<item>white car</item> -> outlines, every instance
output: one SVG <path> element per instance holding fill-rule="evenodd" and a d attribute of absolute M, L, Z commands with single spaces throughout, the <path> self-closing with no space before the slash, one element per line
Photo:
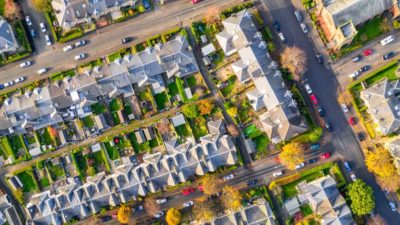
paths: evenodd
<path fill-rule="evenodd" d="M 296 170 L 304 167 L 305 165 L 305 163 L 303 162 L 297 165 L 296 166 L 295 168 Z"/>
<path fill-rule="evenodd" d="M 25 20 L 28 26 L 32 26 L 32 24 L 31 20 L 29 16 L 25 16 Z"/>
<path fill-rule="evenodd" d="M 283 175 L 283 171 L 279 171 L 275 172 L 271 175 L 273 175 L 273 177 L 278 177 Z"/>
<path fill-rule="evenodd" d="M 40 24 L 40 28 L 43 33 L 45 33 L 47 30 L 44 24 L 45 23 L 40 23 L 39 26 Z"/>
<path fill-rule="evenodd" d="M 46 43 L 47 46 L 51 46 L 52 44 L 52 43 L 48 35 L 46 33 L 45 37 Z"/>
<path fill-rule="evenodd" d="M 161 211 L 155 214 L 154 215 L 155 218 L 159 218 L 163 216 L 165 214 Z"/>
<path fill-rule="evenodd" d="M 341 106 L 342 110 L 346 113 L 350 111 L 349 110 L 346 104 L 342 103 Z"/>
<path fill-rule="evenodd" d="M 166 203 L 167 201 L 167 199 L 165 198 L 161 198 L 163 199 L 158 199 L 157 198 L 156 203 L 160 205 Z"/>
<path fill-rule="evenodd" d="M 224 182 L 225 181 L 230 180 L 234 178 L 234 175 L 232 174 L 230 174 L 223 177 Z"/>
<path fill-rule="evenodd" d="M 352 180 L 352 181 L 356 181 L 357 179 L 357 178 L 353 172 L 350 176 Z"/>
<path fill-rule="evenodd" d="M 303 19 L 300 11 L 298 10 L 297 9 L 294 13 L 296 18 L 298 21 L 299 22 L 301 22 Z"/>
<path fill-rule="evenodd" d="M 308 94 L 312 94 L 312 89 L 311 89 L 309 84 L 305 84 L 304 86 Z"/>
<path fill-rule="evenodd" d="M 43 69 L 40 69 L 36 72 L 40 75 L 46 73 L 48 70 L 48 68 L 41 68 Z"/>
<path fill-rule="evenodd" d="M 395 36 L 393 35 L 391 35 L 387 37 L 380 41 L 381 45 L 384 46 L 394 41 L 395 40 Z"/>
<path fill-rule="evenodd" d="M 278 35 L 282 42 L 285 42 L 286 40 L 283 34 L 284 33 L 278 33 Z"/>
<path fill-rule="evenodd" d="M 192 201 L 190 201 L 183 204 L 184 209 L 185 208 L 192 206 L 193 206 L 194 202 Z"/>
<path fill-rule="evenodd" d="M 14 82 L 17 83 L 21 82 L 25 80 L 25 77 L 20 77 L 16 79 L 15 78 Z"/>
<path fill-rule="evenodd" d="M 72 45 L 68 45 L 63 47 L 63 51 L 66 52 L 72 50 L 74 47 Z"/>
<path fill-rule="evenodd" d="M 21 67 L 19 68 L 24 68 L 28 67 L 32 65 L 31 61 L 27 61 L 25 62 L 24 62 L 19 65 Z"/>
<path fill-rule="evenodd" d="M 3 84 L 5 86 L 3 87 L 8 87 L 14 85 L 14 82 L 13 81 L 9 81 Z"/>
<path fill-rule="evenodd" d="M 82 54 L 77 55 L 74 57 L 76 61 L 77 60 L 81 60 L 85 58 L 86 58 L 86 54 L 84 53 L 80 53 Z"/>
<path fill-rule="evenodd" d="M 306 33 L 308 33 L 308 31 L 307 27 L 304 23 L 300 23 L 300 27 L 301 27 L 303 32 Z"/>
<path fill-rule="evenodd" d="M 360 71 L 356 71 L 353 73 L 349 74 L 349 78 L 352 79 L 356 78 L 360 73 L 358 72 Z"/>
<path fill-rule="evenodd" d="M 83 40 L 79 41 L 75 43 L 75 47 L 80 47 L 87 44 L 87 41 L 86 40 Z"/>
<path fill-rule="evenodd" d="M 392 211 L 394 212 L 397 211 L 397 208 L 395 203 L 393 202 L 389 202 L 389 206 L 390 206 Z"/>

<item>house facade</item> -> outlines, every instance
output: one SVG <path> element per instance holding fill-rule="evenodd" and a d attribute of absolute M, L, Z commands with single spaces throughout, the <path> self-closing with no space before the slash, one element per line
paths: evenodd
<path fill-rule="evenodd" d="M 167 153 L 163 154 L 160 152 L 143 156 L 143 163 L 135 166 L 130 160 L 123 160 L 123 164 L 115 168 L 112 174 L 107 175 L 103 172 L 92 177 L 88 177 L 85 183 L 81 183 L 79 179 L 69 178 L 67 185 L 43 192 L 32 196 L 26 206 L 27 213 L 29 217 L 28 224 L 55 225 L 66 223 L 73 218 L 83 219 L 99 212 L 102 207 L 109 206 L 114 206 L 134 200 L 139 196 L 144 196 L 148 193 L 153 193 L 164 189 L 169 186 L 174 186 L 182 182 L 188 181 L 191 177 L 204 175 L 208 172 L 213 172 L 222 166 L 235 165 L 237 158 L 236 149 L 230 136 L 220 132 L 224 130 L 222 121 L 215 121 L 208 124 L 210 132 L 207 136 L 201 137 L 199 143 L 189 142 L 179 144 L 177 140 L 172 140 L 165 142 Z"/>
<path fill-rule="evenodd" d="M 351 43 L 354 37 L 357 33 L 357 26 L 362 24 L 372 18 L 383 13 L 386 10 L 390 10 L 395 7 L 398 7 L 397 0 L 316 0 L 316 14 L 320 22 L 320 24 L 326 36 L 330 43 L 330 48 L 338 49 L 347 44 Z"/>
<path fill-rule="evenodd" d="M 272 60 L 268 52 L 266 42 L 264 41 L 253 20 L 252 15 L 249 10 L 244 10 L 222 21 L 225 28 L 222 32 L 218 33 L 216 37 L 222 49 L 227 56 L 237 53 L 241 58 L 232 64 L 232 68 L 240 82 L 245 83 L 252 81 L 256 87 L 246 93 L 249 100 L 255 111 L 259 111 L 266 108 L 268 110 L 260 116 L 260 119 L 265 131 L 272 142 L 277 143 L 291 138 L 307 130 L 304 119 L 300 114 L 298 110 L 296 101 L 292 98 L 292 94 L 285 85 L 281 73 L 278 68 L 278 64 Z"/>
<path fill-rule="evenodd" d="M 6 53 L 8 52 L 12 52 L 16 51 L 19 47 L 19 45 L 15 36 L 14 31 L 12 27 L 5 19 L 0 16 L 0 54 Z"/>

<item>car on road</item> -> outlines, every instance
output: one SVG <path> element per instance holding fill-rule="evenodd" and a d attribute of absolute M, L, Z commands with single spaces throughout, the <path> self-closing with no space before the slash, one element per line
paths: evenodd
<path fill-rule="evenodd" d="M 346 170 L 346 171 L 351 172 L 352 169 L 350 165 L 347 161 L 344 162 L 344 166 Z"/>
<path fill-rule="evenodd" d="M 383 56 L 383 60 L 387 60 L 393 57 L 394 57 L 395 53 L 392 51 L 384 55 Z"/>
<path fill-rule="evenodd" d="M 202 185 L 201 185 L 197 187 L 199 191 L 204 192 L 204 189 Z"/>
<path fill-rule="evenodd" d="M 143 210 L 143 206 L 141 205 L 137 205 L 132 207 L 132 212 L 138 212 Z"/>
<path fill-rule="evenodd" d="M 294 13 L 296 18 L 298 22 L 302 22 L 303 19 L 300 11 L 298 10 L 297 9 Z"/>
<path fill-rule="evenodd" d="M 32 62 L 30 61 L 26 61 L 24 62 L 19 65 L 21 67 L 19 68 L 24 68 L 28 67 L 32 65 Z"/>
<path fill-rule="evenodd" d="M 20 78 L 16 78 L 14 81 L 15 83 L 19 83 L 25 80 L 25 77 L 18 77 Z"/>
<path fill-rule="evenodd" d="M 161 199 L 156 199 L 156 203 L 160 205 L 163 204 L 164 204 L 168 201 L 167 200 L 166 198 L 159 198 Z"/>
<path fill-rule="evenodd" d="M 332 132 L 333 130 L 333 126 L 327 121 L 326 120 L 324 125 L 325 127 L 328 131 L 328 132 Z"/>
<path fill-rule="evenodd" d="M 143 5 L 146 10 L 150 9 L 150 4 L 148 0 L 142 0 Z"/>
<path fill-rule="evenodd" d="M 75 43 L 75 47 L 79 47 L 83 46 L 87 44 L 87 41 L 85 40 L 81 40 Z"/>
<path fill-rule="evenodd" d="M 345 113 L 349 112 L 348 108 L 346 104 L 343 103 L 342 102 L 341 107 L 344 113 L 345 111 Z"/>
<path fill-rule="evenodd" d="M 295 168 L 296 170 L 304 167 L 305 165 L 305 163 L 303 162 L 295 166 Z"/>
<path fill-rule="evenodd" d="M 349 125 L 353 126 L 354 124 L 355 126 L 355 121 L 354 117 L 349 117 L 348 121 Z"/>
<path fill-rule="evenodd" d="M 380 41 L 381 45 L 384 46 L 394 41 L 395 40 L 395 36 L 393 35 L 391 35 L 385 38 Z"/>
<path fill-rule="evenodd" d="M 393 212 L 397 211 L 397 208 L 395 203 L 391 201 L 390 203 L 389 201 L 389 205 L 391 209 Z"/>
<path fill-rule="evenodd" d="M 32 38 L 35 38 L 36 37 L 36 33 L 34 29 L 32 27 L 30 30 L 30 34 Z"/>
<path fill-rule="evenodd" d="M 308 33 L 308 31 L 307 27 L 304 23 L 300 23 L 300 26 L 303 32 L 304 33 Z"/>
<path fill-rule="evenodd" d="M 313 93 L 312 95 L 311 93 L 310 98 L 314 105 L 318 105 L 318 103 L 319 103 L 317 98 Z"/>
<path fill-rule="evenodd" d="M 278 35 L 281 41 L 283 42 L 287 41 L 286 40 L 284 36 L 283 33 L 279 32 L 281 33 L 278 33 Z"/>
<path fill-rule="evenodd" d="M 190 202 L 186 202 L 183 204 L 183 208 L 187 208 L 190 207 L 194 205 L 194 202 L 192 201 L 188 201 Z"/>
<path fill-rule="evenodd" d="M 352 58 L 352 62 L 354 63 L 358 62 L 362 60 L 362 55 L 357 55 L 356 57 Z"/>
<path fill-rule="evenodd" d="M 272 24 L 274 29 L 278 32 L 279 30 L 280 32 L 280 25 L 278 21 L 274 20 Z"/>
<path fill-rule="evenodd" d="M 199 0 L 192 0 L 192 3 L 195 4 L 199 3 L 201 1 Z"/>
<path fill-rule="evenodd" d="M 28 26 L 32 26 L 32 22 L 29 16 L 25 16 L 25 20 Z"/>
<path fill-rule="evenodd" d="M 316 56 L 318 63 L 322 64 L 324 61 L 323 56 L 319 53 L 317 51 Z"/>
<path fill-rule="evenodd" d="M 356 78 L 360 73 L 358 72 L 360 71 L 356 71 L 354 72 L 350 74 L 349 73 L 349 78 L 352 79 Z"/>
<path fill-rule="evenodd" d="M 257 179 L 254 179 L 247 181 L 247 186 L 252 186 L 257 184 Z"/>
<path fill-rule="evenodd" d="M 164 214 L 164 212 L 162 211 L 158 212 L 153 215 L 155 218 L 161 218 Z"/>
<path fill-rule="evenodd" d="M 283 175 L 283 170 L 279 170 L 281 171 L 277 171 L 272 174 L 274 178 L 275 177 L 278 177 Z"/>
<path fill-rule="evenodd" d="M 125 44 L 130 42 L 134 39 L 131 37 L 125 37 L 121 39 L 122 44 Z"/>
<path fill-rule="evenodd" d="M 356 181 L 357 178 L 353 172 L 351 175 L 350 173 L 350 179 L 351 177 L 352 181 Z"/>
<path fill-rule="evenodd" d="M 0 84 L 0 90 L 1 90 L 5 88 L 4 85 L 5 84 Z"/>
<path fill-rule="evenodd" d="M 318 158 L 312 158 L 307 161 L 308 164 L 312 164 L 318 161 Z"/>
<path fill-rule="evenodd" d="M 187 189 L 182 190 L 182 195 L 187 196 L 194 192 L 195 192 L 195 188 L 191 187 L 189 188 L 185 188 Z"/>
<path fill-rule="evenodd" d="M 325 116 L 325 112 L 323 108 L 320 106 L 319 105 L 318 109 L 317 109 L 320 116 L 323 117 Z"/>
<path fill-rule="evenodd" d="M 361 73 L 368 71 L 370 69 L 370 65 L 366 65 L 362 67 L 359 69 L 360 74 Z"/>
<path fill-rule="evenodd" d="M 39 26 L 40 24 L 40 28 L 43 33 L 45 33 L 47 30 L 44 24 L 45 23 L 40 23 Z"/>
<path fill-rule="evenodd" d="M 373 50 L 371 49 L 367 49 L 363 51 L 363 55 L 366 56 L 368 56 L 372 54 L 373 52 Z"/>
<path fill-rule="evenodd" d="M 45 37 L 46 44 L 47 46 L 51 46 L 52 44 L 52 43 L 49 36 L 46 34 Z"/>
<path fill-rule="evenodd" d="M 310 145 L 310 150 L 313 151 L 321 149 L 320 148 L 320 144 L 316 143 L 318 144 L 314 144 Z"/>
<path fill-rule="evenodd" d="M 312 89 L 311 89 L 309 84 L 305 84 L 304 86 L 306 90 L 306 91 L 308 94 L 312 94 Z"/>
<path fill-rule="evenodd" d="M 224 182 L 225 181 L 230 180 L 234 178 L 234 175 L 232 174 L 230 174 L 223 177 Z"/>
<path fill-rule="evenodd" d="M 106 222 L 112 220 L 113 219 L 112 216 L 102 216 L 104 217 L 100 217 L 100 219 L 102 222 Z"/>
<path fill-rule="evenodd" d="M 40 75 L 46 73 L 48 70 L 48 68 L 42 68 L 40 69 L 36 72 Z"/>
<path fill-rule="evenodd" d="M 331 154 L 329 152 L 325 152 L 327 153 L 324 153 L 320 155 L 320 159 L 322 160 L 330 158 Z"/>
<path fill-rule="evenodd" d="M 82 53 L 80 54 L 75 56 L 74 59 L 77 60 L 81 60 L 87 57 L 88 56 L 84 53 Z"/>
<path fill-rule="evenodd" d="M 3 84 L 5 88 L 6 87 L 9 87 L 13 85 L 14 85 L 14 81 L 9 81 Z"/>
<path fill-rule="evenodd" d="M 66 45 L 68 46 L 64 46 L 63 49 L 64 52 L 70 51 L 75 47 L 72 45 Z"/>
<path fill-rule="evenodd" d="M 357 137 L 359 141 L 363 141 L 364 140 L 364 136 L 363 132 L 359 132 L 358 134 L 357 132 Z"/>

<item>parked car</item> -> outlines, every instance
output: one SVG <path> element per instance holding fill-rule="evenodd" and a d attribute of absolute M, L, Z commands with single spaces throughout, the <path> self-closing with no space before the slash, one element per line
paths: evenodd
<path fill-rule="evenodd" d="M 160 218 L 164 215 L 163 211 L 161 211 L 155 214 L 154 215 L 155 218 Z"/>
<path fill-rule="evenodd" d="M 187 202 L 183 204 L 183 208 L 187 208 L 193 206 L 194 204 L 194 202 L 192 201 L 188 201 L 190 202 Z"/>
<path fill-rule="evenodd" d="M 29 16 L 25 16 L 25 20 L 28 26 L 32 26 L 32 24 L 31 20 Z"/>
<path fill-rule="evenodd" d="M 320 159 L 322 160 L 330 158 L 331 154 L 329 152 L 325 152 L 327 153 L 324 153 L 320 155 Z"/>
<path fill-rule="evenodd" d="M 194 192 L 196 190 L 192 187 L 188 188 L 187 188 L 183 190 L 182 189 L 182 194 L 185 196 L 187 196 Z"/>
<path fill-rule="evenodd" d="M 332 132 L 333 131 L 333 127 L 330 123 L 326 121 L 325 124 L 325 128 L 329 131 L 327 132 Z"/>
<path fill-rule="evenodd" d="M 318 158 L 311 158 L 313 159 L 309 159 L 307 162 L 308 164 L 312 164 L 318 161 Z"/>
<path fill-rule="evenodd" d="M 346 104 L 342 103 L 341 106 L 342 110 L 346 113 L 349 112 L 348 108 Z"/>
<path fill-rule="evenodd" d="M 353 63 L 358 62 L 362 60 L 362 55 L 358 55 L 352 59 L 352 61 Z"/>
<path fill-rule="evenodd" d="M 125 37 L 121 39 L 122 44 L 125 44 L 130 42 L 134 39 L 131 37 Z"/>
<path fill-rule="evenodd" d="M 46 33 L 45 37 L 46 43 L 47 46 L 51 46 L 52 44 L 52 43 L 48 35 Z"/>
<path fill-rule="evenodd" d="M 146 10 L 150 9 L 150 4 L 148 0 L 142 0 L 143 5 Z"/>
<path fill-rule="evenodd" d="M 366 65 L 366 66 L 361 67 L 359 70 L 360 73 L 368 71 L 370 69 L 370 65 Z"/>
<path fill-rule="evenodd" d="M 325 112 L 323 108 L 320 106 L 319 105 L 318 109 L 317 109 L 320 116 L 323 117 L 325 116 Z"/>
<path fill-rule="evenodd" d="M 77 60 L 81 60 L 87 57 L 88 56 L 84 53 L 82 53 L 80 54 L 75 56 L 74 59 Z"/>
<path fill-rule="evenodd" d="M 393 212 L 397 211 L 397 208 L 395 203 L 391 201 L 390 203 L 389 201 L 389 205 L 391 209 Z"/>
<path fill-rule="evenodd" d="M 351 172 L 352 169 L 350 165 L 347 161 L 344 162 L 344 166 L 346 170 L 346 171 Z"/>
<path fill-rule="evenodd" d="M 20 78 L 16 78 L 14 81 L 15 83 L 19 83 L 25 80 L 25 77 L 18 77 Z"/>
<path fill-rule="evenodd" d="M 9 81 L 7 83 L 6 81 L 3 85 L 5 86 L 3 87 L 9 87 L 13 85 L 14 85 L 14 81 Z"/>
<path fill-rule="evenodd" d="M 302 22 L 303 19 L 300 11 L 298 10 L 297 9 L 294 13 L 296 18 L 298 22 Z"/>
<path fill-rule="evenodd" d="M 304 167 L 305 165 L 305 163 L 303 162 L 295 166 L 295 168 L 296 170 Z"/>
<path fill-rule="evenodd" d="M 72 45 L 66 45 L 68 46 L 64 46 L 63 49 L 64 52 L 70 51 L 75 47 Z"/>
<path fill-rule="evenodd" d="M 363 51 L 363 55 L 366 56 L 368 56 L 372 54 L 373 52 L 373 50 L 371 49 L 367 49 Z"/>
<path fill-rule="evenodd" d="M 30 34 L 32 38 L 35 38 L 36 37 L 36 33 L 34 29 L 32 27 L 30 30 Z"/>
<path fill-rule="evenodd" d="M 304 86 L 306 90 L 306 91 L 308 94 L 312 94 L 312 89 L 311 89 L 309 84 L 305 84 Z"/>
<path fill-rule="evenodd" d="M 352 79 L 356 78 L 360 73 L 358 72 L 360 71 L 356 71 L 354 72 L 350 74 L 349 73 L 349 78 Z"/>
<path fill-rule="evenodd" d="M 159 198 L 161 199 L 156 199 L 156 203 L 160 205 L 163 204 L 164 204 L 168 201 L 167 200 L 166 198 Z"/>
<path fill-rule="evenodd" d="M 313 144 L 310 146 L 310 150 L 315 151 L 315 150 L 319 150 L 320 148 L 320 144 Z"/>
<path fill-rule="evenodd" d="M 30 61 L 26 61 L 24 62 L 19 65 L 21 68 L 25 68 L 31 66 L 32 64 L 32 62 Z"/>
<path fill-rule="evenodd" d="M 5 84 L 0 84 L 0 90 L 1 90 L 5 88 L 4 85 Z"/>
<path fill-rule="evenodd" d="M 257 184 L 257 179 L 253 179 L 248 181 L 247 182 L 247 186 L 253 186 L 253 185 Z"/>
<path fill-rule="evenodd" d="M 355 126 L 355 121 L 354 117 L 349 117 L 348 121 L 349 125 L 353 126 L 354 124 Z"/>
<path fill-rule="evenodd" d="M 47 30 L 44 24 L 45 23 L 40 23 L 39 26 L 40 24 L 40 28 L 43 33 L 45 33 Z"/>
<path fill-rule="evenodd" d="M 87 41 L 85 40 L 81 40 L 75 43 L 75 47 L 79 47 L 83 46 L 87 44 Z"/>
<path fill-rule="evenodd" d="M 274 20 L 272 24 L 274 29 L 278 32 L 279 30 L 280 32 L 280 25 L 278 21 Z"/>
<path fill-rule="evenodd" d="M 307 27 L 304 23 L 300 23 L 300 26 L 302 30 L 304 33 L 308 33 L 308 31 Z"/>
<path fill-rule="evenodd" d="M 351 177 L 352 181 L 356 181 L 357 178 L 353 172 L 351 175 L 350 173 L 350 179 Z"/>
<path fill-rule="evenodd" d="M 275 177 L 278 177 L 283 175 L 283 170 L 279 170 L 281 171 L 277 171 L 272 174 L 274 178 Z"/>
<path fill-rule="evenodd" d="M 200 2 L 200 0 L 192 0 L 192 3 L 195 4 Z"/>
<path fill-rule="evenodd" d="M 197 187 L 199 191 L 204 192 L 204 189 L 202 185 L 201 185 Z"/>
<path fill-rule="evenodd" d="M 230 174 L 223 177 L 224 182 L 225 181 L 230 180 L 234 178 L 234 175 L 232 174 Z"/>
<path fill-rule="evenodd" d="M 391 35 L 385 38 L 380 41 L 381 45 L 384 46 L 394 41 L 395 40 L 395 36 L 393 35 Z"/>
<path fill-rule="evenodd" d="M 284 33 L 279 32 L 281 33 L 278 33 L 278 35 L 282 42 L 285 42 L 286 40 L 283 34 Z"/>
<path fill-rule="evenodd" d="M 102 216 L 104 217 L 100 217 L 100 219 L 102 222 L 106 222 L 112 220 L 112 216 Z"/>
<path fill-rule="evenodd" d="M 357 137 L 359 141 L 363 141 L 364 139 L 364 134 L 362 132 L 358 132 L 360 133 L 357 133 Z"/>
<path fill-rule="evenodd" d="M 387 60 L 393 57 L 394 57 L 395 53 L 392 51 L 384 55 L 383 56 L 383 60 Z"/>
<path fill-rule="evenodd" d="M 138 206 L 133 206 L 132 208 L 132 212 L 138 212 L 143 210 L 143 206 L 141 205 L 136 205 Z"/>
<path fill-rule="evenodd" d="M 41 68 L 43 69 L 40 69 L 36 72 L 40 75 L 46 73 L 48 70 L 48 68 Z"/>
<path fill-rule="evenodd" d="M 313 103 L 313 104 L 318 105 L 318 103 L 319 103 L 317 98 L 313 93 L 312 95 L 311 93 L 310 98 Z"/>
<path fill-rule="evenodd" d="M 324 61 L 323 56 L 319 53 L 317 51 L 316 56 L 318 63 L 322 64 Z"/>

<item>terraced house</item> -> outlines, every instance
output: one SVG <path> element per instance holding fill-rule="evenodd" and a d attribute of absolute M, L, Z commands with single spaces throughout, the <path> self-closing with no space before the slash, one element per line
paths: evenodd
<path fill-rule="evenodd" d="M 30 129 L 37 130 L 47 126 L 53 125 L 63 121 L 67 121 L 77 117 L 81 118 L 86 116 L 92 114 L 90 106 L 98 101 L 99 98 L 111 99 L 118 96 L 127 97 L 135 94 L 133 85 L 141 87 L 149 84 L 154 94 L 165 90 L 163 75 L 168 79 L 176 77 L 183 77 L 194 73 L 198 71 L 198 67 L 191 48 L 184 37 L 178 36 L 177 38 L 170 41 L 163 45 L 158 43 L 155 47 L 149 47 L 145 50 L 134 55 L 127 55 L 123 58 L 119 58 L 103 67 L 96 67 L 85 74 L 66 78 L 62 80 L 44 87 L 38 87 L 31 92 L 27 92 L 23 95 L 6 99 L 0 109 L 0 135 L 15 133 L 23 134 Z"/>
<path fill-rule="evenodd" d="M 278 68 L 278 64 L 271 59 L 267 49 L 267 45 L 257 28 L 252 18 L 252 14 L 246 9 L 222 21 L 225 29 L 216 36 L 219 43 L 226 55 L 239 54 L 240 59 L 232 64 L 232 68 L 241 83 L 254 82 L 256 88 L 247 92 L 247 96 L 251 104 L 255 111 L 260 111 L 267 108 L 267 112 L 260 115 L 260 119 L 265 131 L 272 142 L 275 143 L 289 139 L 307 130 L 304 119 L 300 114 L 298 110 L 296 101 L 292 97 L 292 93 L 287 89 L 281 76 L 281 73 Z"/>
<path fill-rule="evenodd" d="M 164 189 L 168 186 L 174 186 L 181 182 L 185 182 L 193 176 L 201 176 L 208 172 L 214 172 L 217 168 L 227 165 L 234 165 L 237 160 L 236 149 L 230 137 L 225 132 L 223 121 L 208 122 L 210 134 L 200 138 L 200 143 L 188 142 L 180 144 L 175 140 L 170 141 L 166 144 L 167 154 L 164 155 L 160 152 L 142 157 L 144 162 L 136 166 L 129 160 L 125 159 L 123 164 L 115 168 L 112 174 L 107 176 L 104 172 L 100 173 L 95 176 L 87 178 L 86 183 L 81 183 L 78 178 L 74 179 L 69 179 L 68 185 L 43 192 L 32 196 L 26 207 L 30 218 L 27 224 L 50 224 L 57 225 L 68 222 L 73 218 L 77 218 L 82 219 L 91 215 L 99 212 L 102 207 L 109 206 L 113 206 L 133 200 L 138 196 L 144 196 L 148 193 L 155 192 Z"/>

